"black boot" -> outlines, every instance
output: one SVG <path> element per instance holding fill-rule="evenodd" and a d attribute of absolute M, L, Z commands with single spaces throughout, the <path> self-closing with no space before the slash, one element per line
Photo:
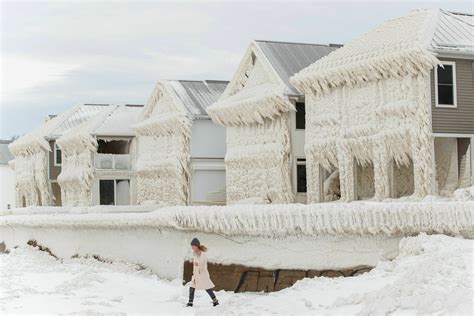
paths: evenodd
<path fill-rule="evenodd" d="M 218 298 L 214 298 L 212 302 L 212 303 L 214 307 L 218 305 L 219 305 L 219 303 L 217 299 Z"/>
<path fill-rule="evenodd" d="M 194 296 L 195 292 L 195 288 L 191 287 L 190 286 L 189 293 L 189 300 L 186 306 L 188 307 L 192 307 L 193 305 Z"/>

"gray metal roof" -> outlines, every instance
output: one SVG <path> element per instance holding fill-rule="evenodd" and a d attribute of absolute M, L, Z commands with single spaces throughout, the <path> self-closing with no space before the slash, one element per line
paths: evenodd
<path fill-rule="evenodd" d="M 181 100 L 190 115 L 197 116 L 208 116 L 206 108 L 218 100 L 228 84 L 228 81 L 221 81 L 209 80 L 203 81 L 181 80 L 174 80 L 169 82 L 178 98 Z"/>
<path fill-rule="evenodd" d="M 440 9 L 438 21 L 432 40 L 432 47 L 436 49 L 465 52 L 474 52 L 474 17 L 472 14 L 448 12 Z"/>
<path fill-rule="evenodd" d="M 109 105 L 102 104 L 82 104 L 75 107 L 64 120 L 62 120 L 56 128 L 50 133 L 45 137 L 53 138 L 57 138 L 61 136 L 65 133 L 75 128 L 95 115 Z"/>
<path fill-rule="evenodd" d="M 11 142 L 10 140 L 0 140 L 0 164 L 8 164 L 8 162 L 14 158 L 9 149 L 8 146 Z"/>
<path fill-rule="evenodd" d="M 271 41 L 257 40 L 255 41 L 270 63 L 280 77 L 291 91 L 297 94 L 301 94 L 290 84 L 289 78 L 301 70 L 340 47 L 342 45 L 333 45 L 311 44 L 301 43 L 281 42 Z"/>

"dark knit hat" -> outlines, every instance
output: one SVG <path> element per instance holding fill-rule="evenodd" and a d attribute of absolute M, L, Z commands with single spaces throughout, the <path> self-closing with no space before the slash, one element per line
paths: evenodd
<path fill-rule="evenodd" d="M 200 244 L 200 242 L 197 238 L 193 238 L 191 242 L 191 245 L 194 246 L 199 246 Z"/>

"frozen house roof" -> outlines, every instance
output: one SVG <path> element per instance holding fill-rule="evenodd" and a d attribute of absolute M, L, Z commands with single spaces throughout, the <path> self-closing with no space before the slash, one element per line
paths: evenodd
<path fill-rule="evenodd" d="M 142 109 L 143 105 L 129 105 L 101 104 L 81 104 L 66 112 L 66 115 L 61 114 L 63 119 L 45 138 L 55 139 L 60 137 L 66 133 L 86 124 L 90 127 L 89 134 L 100 136 L 134 136 L 130 126 L 135 123 Z"/>
<path fill-rule="evenodd" d="M 52 139 L 57 139 L 65 133 L 79 125 L 99 112 L 99 110 L 105 107 L 102 105 L 86 105 L 80 104 L 56 116 L 49 115 L 47 120 L 41 124 L 38 128 L 34 129 L 16 140 L 9 145 L 10 150 L 15 156 L 20 155 L 24 155 L 34 153 L 40 151 L 49 151 L 50 147 L 47 140 Z"/>
<path fill-rule="evenodd" d="M 290 84 L 290 77 L 317 60 L 318 60 L 327 55 L 343 45 L 330 44 L 328 45 L 319 44 L 301 43 L 284 42 L 260 40 L 256 40 L 255 42 L 267 59 L 277 74 L 287 86 L 288 90 L 296 94 L 301 94 Z"/>
<path fill-rule="evenodd" d="M 88 127 L 87 131 L 92 135 L 103 136 L 134 136 L 130 126 L 137 121 L 136 120 L 142 109 L 142 106 L 136 105 L 87 104 L 80 104 L 56 116 L 48 116 L 53 118 L 50 118 L 39 127 L 16 140 L 9 147 L 12 153 L 16 154 L 25 153 L 41 150 L 49 151 L 50 147 L 47 141 L 57 139 L 70 132 L 79 130 L 86 126 Z"/>
<path fill-rule="evenodd" d="M 283 113 L 296 110 L 288 97 L 303 94 L 290 83 L 290 77 L 294 74 L 315 61 L 338 49 L 341 45 L 330 45 L 295 43 L 257 40 L 251 42 L 232 80 L 227 86 L 220 99 L 206 110 L 215 122 L 224 126 L 246 125 L 256 123 L 261 124 L 267 119 L 274 119 Z"/>
<path fill-rule="evenodd" d="M 92 135 L 101 136 L 133 136 L 135 135 L 131 127 L 134 124 L 138 121 L 138 118 L 143 108 L 142 106 L 131 106 L 127 105 L 123 106 L 114 105 L 112 110 L 106 115 L 104 119 L 95 126 L 91 132 Z"/>
<path fill-rule="evenodd" d="M 46 137 L 55 139 L 61 136 L 65 133 L 75 128 L 109 106 L 108 104 L 81 104 L 74 107 L 72 111 L 68 111 L 64 118 Z"/>
<path fill-rule="evenodd" d="M 207 80 L 203 81 L 181 80 L 169 80 L 168 82 L 174 93 L 184 106 L 188 115 L 197 116 L 208 116 L 206 110 L 208 106 L 217 101 L 225 89 L 229 81 L 221 81 Z"/>
<path fill-rule="evenodd" d="M 14 158 L 9 149 L 8 146 L 11 142 L 10 140 L 0 140 L 0 164 L 8 164 L 8 162 Z"/>
<path fill-rule="evenodd" d="M 386 77 L 394 77 L 430 71 L 438 62 L 432 51 L 438 52 L 448 50 L 468 53 L 472 53 L 473 43 L 473 33 L 472 16 L 435 9 L 424 9 L 422 10 L 413 10 L 409 14 L 389 20 L 371 30 L 350 42 L 343 47 L 322 58 L 299 72 L 290 79 L 291 83 L 303 92 L 322 93 L 333 88 L 344 85 L 350 86 Z"/>
<path fill-rule="evenodd" d="M 191 132 L 192 121 L 195 119 L 209 119 L 207 108 L 221 96 L 228 83 L 227 81 L 206 80 L 204 81 L 182 80 L 160 80 L 156 84 L 151 95 L 146 104 L 139 118 L 138 123 L 132 127 L 137 135 L 167 135 L 171 133 L 183 133 L 189 136 Z"/>

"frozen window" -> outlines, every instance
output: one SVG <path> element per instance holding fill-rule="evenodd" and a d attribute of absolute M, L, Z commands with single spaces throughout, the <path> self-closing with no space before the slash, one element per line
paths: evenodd
<path fill-rule="evenodd" d="M 455 62 L 444 62 L 437 67 L 435 74 L 436 96 L 436 107 L 456 107 L 456 79 Z"/>
<path fill-rule="evenodd" d="M 304 130 L 305 128 L 305 106 L 304 102 L 297 102 L 295 106 L 296 108 L 296 129 L 300 129 Z"/>
<path fill-rule="evenodd" d="M 113 180 L 100 180 L 99 187 L 100 185 L 99 191 L 100 189 L 100 205 L 114 205 L 115 199 L 115 181 Z"/>
<path fill-rule="evenodd" d="M 116 201 L 115 205 L 129 205 L 130 203 L 130 181 L 128 180 L 116 180 Z"/>
<path fill-rule="evenodd" d="M 306 169 L 306 166 L 305 161 L 298 161 L 297 164 L 297 192 L 300 193 L 306 193 L 307 191 Z"/>
<path fill-rule="evenodd" d="M 57 166 L 61 166 L 62 162 L 62 152 L 59 146 L 55 143 L 54 146 L 54 165 Z"/>
<path fill-rule="evenodd" d="M 99 185 L 100 205 L 130 205 L 130 180 L 126 179 L 118 179 L 116 180 L 99 180 Z"/>

